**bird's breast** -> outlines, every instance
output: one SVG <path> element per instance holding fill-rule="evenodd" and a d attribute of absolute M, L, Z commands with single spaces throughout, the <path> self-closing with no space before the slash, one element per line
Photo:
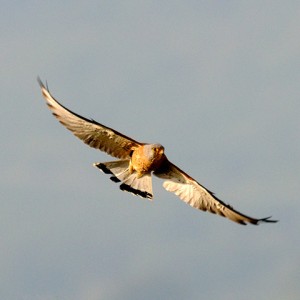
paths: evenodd
<path fill-rule="evenodd" d="M 149 148 L 145 148 L 145 146 L 140 146 L 140 147 L 134 150 L 132 154 L 131 161 L 131 166 L 133 170 L 134 170 L 141 175 L 155 171 L 161 165 L 165 158 L 165 154 L 156 152 L 153 149 Z"/>

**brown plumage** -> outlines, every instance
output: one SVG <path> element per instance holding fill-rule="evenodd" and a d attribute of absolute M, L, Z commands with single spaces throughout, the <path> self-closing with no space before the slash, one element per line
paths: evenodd
<path fill-rule="evenodd" d="M 120 189 L 148 199 L 153 199 L 152 184 L 152 174 L 165 180 L 163 185 L 166 190 L 174 193 L 181 199 L 193 207 L 205 211 L 220 215 L 240 224 L 246 225 L 248 223 L 257 225 L 261 222 L 268 222 L 273 223 L 278 221 L 270 220 L 270 217 L 258 219 L 247 216 L 233 209 L 230 205 L 226 204 L 220 200 L 211 192 L 204 187 L 191 177 L 169 161 L 164 153 L 164 147 L 159 144 L 140 143 L 116 131 L 93 120 L 87 119 L 69 110 L 59 103 L 50 93 L 43 83 L 38 79 L 43 95 L 47 102 L 47 104 L 55 117 L 68 129 L 76 136 L 89 146 L 103 151 L 112 156 L 121 159 L 115 161 L 103 163 L 96 163 L 93 165 L 105 173 L 111 175 L 111 180 L 115 182 L 121 182 Z"/>

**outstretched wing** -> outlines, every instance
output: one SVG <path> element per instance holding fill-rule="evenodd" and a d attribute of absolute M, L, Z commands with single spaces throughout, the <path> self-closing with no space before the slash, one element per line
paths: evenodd
<path fill-rule="evenodd" d="M 166 160 L 164 164 L 157 170 L 153 173 L 158 177 L 167 180 L 162 184 L 166 190 L 175 193 L 181 199 L 193 207 L 198 209 L 220 215 L 240 224 L 246 225 L 248 223 L 257 225 L 261 222 L 277 222 L 268 218 L 256 219 L 245 215 L 233 209 L 230 205 L 226 204 L 213 195 L 214 194 L 205 188 L 184 172 L 167 160 Z"/>
<path fill-rule="evenodd" d="M 50 93 L 38 77 L 38 81 L 42 90 L 42 93 L 47 102 L 47 104 L 53 114 L 59 121 L 62 124 L 87 145 L 105 152 L 110 155 L 122 159 L 128 159 L 135 148 L 141 145 L 140 143 L 120 133 L 93 120 L 87 119 L 69 110 L 59 103 Z"/>

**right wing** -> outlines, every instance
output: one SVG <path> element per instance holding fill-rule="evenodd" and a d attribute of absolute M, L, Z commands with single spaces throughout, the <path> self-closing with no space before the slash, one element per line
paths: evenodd
<path fill-rule="evenodd" d="M 42 90 L 42 93 L 47 102 L 47 104 L 53 114 L 59 121 L 62 124 L 76 136 L 89 146 L 103 151 L 112 156 L 122 159 L 129 159 L 133 150 L 142 144 L 118 132 L 113 129 L 96 122 L 96 121 L 87 119 L 73 112 L 62 105 L 51 95 L 48 89 L 44 85 L 38 77 L 38 81 Z"/>

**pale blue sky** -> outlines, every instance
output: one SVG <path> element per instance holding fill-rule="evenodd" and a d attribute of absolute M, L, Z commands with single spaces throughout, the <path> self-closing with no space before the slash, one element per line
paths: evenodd
<path fill-rule="evenodd" d="M 10 300 L 63 300 L 242 299 L 300 299 L 299 183 L 300 155 L 299 127 L 300 101 L 300 6 L 299 1 L 9 1 L 2 1 L 0 14 L 1 52 L 1 123 L 2 127 L 0 249 L 0 298 Z M 255 217 L 273 216 L 280 223 L 255 226 L 240 226 L 220 217 L 193 209 L 162 188 L 162 181 L 154 179 L 154 202 L 150 202 L 120 191 L 114 183 L 92 166 L 93 162 L 113 160 L 109 156 L 86 146 L 65 129 L 52 117 L 43 100 L 36 79 L 38 75 L 47 82 L 53 95 L 73 111 L 96 120 L 143 142 L 158 142 L 164 145 L 169 159 L 238 210 Z"/>

